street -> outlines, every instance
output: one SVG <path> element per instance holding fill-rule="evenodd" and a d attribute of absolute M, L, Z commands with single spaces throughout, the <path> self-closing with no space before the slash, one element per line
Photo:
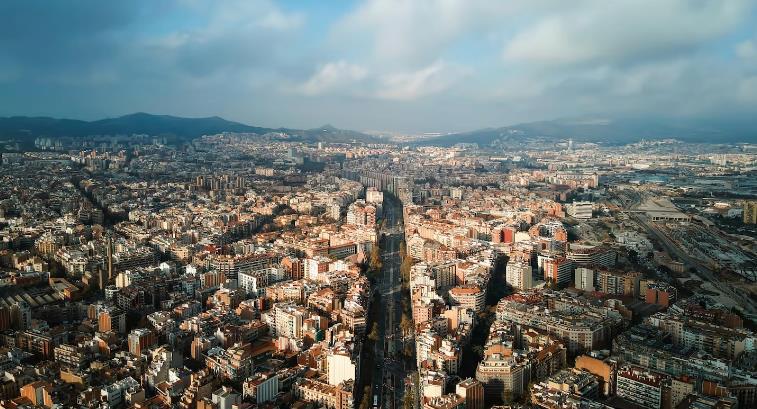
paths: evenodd
<path fill-rule="evenodd" d="M 397 200 L 385 200 L 384 223 L 381 233 L 385 235 L 382 245 L 382 256 L 383 268 L 377 284 L 380 297 L 378 327 L 379 340 L 375 344 L 375 358 L 376 365 L 373 371 L 372 382 L 372 396 L 378 396 L 379 407 L 388 408 L 397 408 L 401 407 L 404 391 L 405 368 L 400 357 L 402 351 L 400 326 L 402 309 L 401 298 L 402 294 L 400 269 L 401 261 L 399 251 L 403 235 L 402 218 L 402 206 Z"/>

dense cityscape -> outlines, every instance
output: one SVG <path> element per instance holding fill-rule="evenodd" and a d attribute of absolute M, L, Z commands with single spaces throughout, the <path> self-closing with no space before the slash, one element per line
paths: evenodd
<path fill-rule="evenodd" d="M 757 0 L 159 0 L 1 0 L 0 5 L 0 409 L 757 409 Z"/>
<path fill-rule="evenodd" d="M 3 408 L 413 408 L 436 409 L 502 407 L 579 408 L 745 408 L 757 406 L 756 297 L 757 145 L 690 145 L 673 140 L 606 146 L 569 140 L 496 150 L 467 143 L 444 147 L 391 143 L 343 143 L 291 141 L 286 134 L 223 133 L 172 145 L 160 137 L 51 139 L 38 137 L 27 151 L 3 152 L 0 170 L 0 316 Z"/>

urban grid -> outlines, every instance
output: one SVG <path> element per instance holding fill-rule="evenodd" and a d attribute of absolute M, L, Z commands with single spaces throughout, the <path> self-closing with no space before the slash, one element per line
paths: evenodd
<path fill-rule="evenodd" d="M 757 0 L 74 0 L 0 0 L 0 409 L 757 409 Z"/>
<path fill-rule="evenodd" d="M 35 151 L 2 154 L 0 329 L 3 407 L 156 408 L 394 407 L 435 409 L 534 406 L 549 408 L 657 407 L 753 407 L 757 404 L 754 241 L 757 201 L 735 198 L 757 188 L 752 147 L 715 154 L 669 141 L 605 148 L 583 143 L 537 144 L 494 156 L 474 146 L 414 147 L 387 144 L 290 142 L 284 134 L 223 133 L 203 136 L 177 149 L 160 138 L 52 140 L 38 137 Z M 726 198 L 710 197 L 717 190 Z"/>

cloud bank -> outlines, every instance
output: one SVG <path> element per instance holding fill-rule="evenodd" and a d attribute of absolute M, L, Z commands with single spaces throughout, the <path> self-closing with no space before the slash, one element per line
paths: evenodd
<path fill-rule="evenodd" d="M 750 0 L 579 1 L 373 0 L 354 2 L 278 2 L 267 0 L 217 2 L 200 0 L 108 2 L 89 0 L 73 2 L 9 1 L 0 4 L 0 115 L 49 115 L 89 119 L 141 111 L 192 116 L 219 115 L 258 125 L 311 127 L 326 122 L 349 128 L 417 131 L 470 129 L 538 119 L 601 114 L 615 115 L 662 114 L 677 116 L 705 116 L 750 115 L 757 107 L 757 9 Z"/>

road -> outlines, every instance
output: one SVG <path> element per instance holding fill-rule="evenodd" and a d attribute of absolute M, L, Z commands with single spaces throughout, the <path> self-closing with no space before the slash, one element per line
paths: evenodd
<path fill-rule="evenodd" d="M 379 340 L 375 344 L 375 360 L 376 364 L 372 375 L 372 396 L 379 396 L 379 403 L 381 408 L 401 408 L 404 394 L 404 380 L 406 376 L 405 367 L 400 355 L 402 349 L 400 327 L 402 308 L 401 299 L 402 295 L 400 270 L 401 262 L 399 251 L 403 236 L 402 213 L 401 204 L 393 200 L 385 200 L 384 221 L 382 232 L 385 236 L 383 243 L 382 254 L 383 269 L 377 284 L 380 293 L 378 326 Z"/>

